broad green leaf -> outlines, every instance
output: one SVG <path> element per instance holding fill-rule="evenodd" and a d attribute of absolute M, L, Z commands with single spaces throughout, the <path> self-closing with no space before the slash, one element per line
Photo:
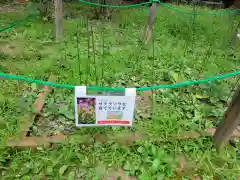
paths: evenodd
<path fill-rule="evenodd" d="M 143 161 L 148 163 L 151 162 L 152 162 L 152 160 L 150 156 L 147 156 L 143 157 L 142 161 L 143 159 Z"/>
<path fill-rule="evenodd" d="M 53 172 L 53 168 L 49 166 L 47 168 L 47 174 L 51 175 Z"/>
<path fill-rule="evenodd" d="M 170 156 L 165 156 L 162 160 L 166 163 L 171 163 L 173 160 L 174 159 Z"/>
<path fill-rule="evenodd" d="M 161 163 L 160 159 L 158 157 L 156 160 L 155 158 L 152 164 L 152 170 L 157 171 Z"/>
<path fill-rule="evenodd" d="M 212 121 L 205 121 L 205 127 L 208 128 L 214 128 Z"/>
<path fill-rule="evenodd" d="M 155 156 L 157 155 L 157 148 L 154 146 L 152 146 L 151 151 L 152 151 L 152 155 Z"/>
<path fill-rule="evenodd" d="M 28 10 L 32 8 L 33 8 L 34 4 L 33 2 L 28 2 L 27 6 L 26 7 Z"/>
<path fill-rule="evenodd" d="M 195 97 L 198 99 L 205 99 L 210 97 L 208 96 L 199 94 L 195 94 Z"/>
<path fill-rule="evenodd" d="M 28 162 L 24 164 L 25 169 L 26 168 L 29 168 L 29 170 L 32 166 L 32 164 Z"/>
<path fill-rule="evenodd" d="M 58 112 L 61 114 L 65 114 L 68 110 L 68 107 L 64 105 L 63 105 L 58 108 Z"/>
<path fill-rule="evenodd" d="M 59 170 L 59 175 L 62 176 L 64 174 L 68 167 L 67 165 L 63 165 Z"/>
<path fill-rule="evenodd" d="M 130 171 L 131 169 L 131 164 L 127 161 L 126 161 L 123 168 L 125 169 L 123 170 L 127 170 Z"/>
<path fill-rule="evenodd" d="M 1 93 L 0 95 L 0 104 L 3 104 L 5 100 L 3 95 Z"/>
<path fill-rule="evenodd" d="M 141 146 L 136 150 L 140 153 L 143 154 L 145 152 L 145 148 Z"/>
<path fill-rule="evenodd" d="M 94 32 L 93 33 L 93 39 L 96 41 L 98 38 L 98 34 Z"/>
<path fill-rule="evenodd" d="M 37 87 L 36 83 L 32 83 L 31 86 L 31 87 L 32 90 L 36 90 L 37 88 Z"/>
<path fill-rule="evenodd" d="M 27 175 L 26 174 L 25 176 L 21 178 L 24 180 L 31 180 L 31 177 Z"/>
<path fill-rule="evenodd" d="M 75 180 L 75 173 L 76 172 L 72 171 L 68 174 L 68 180 Z"/>
<path fill-rule="evenodd" d="M 67 111 L 63 114 L 68 118 L 74 120 L 74 113 L 73 112 L 68 110 L 69 111 Z"/>
<path fill-rule="evenodd" d="M 137 178 L 140 180 L 150 180 L 152 178 L 148 175 L 146 174 L 142 174 Z"/>
<path fill-rule="evenodd" d="M 164 155 L 164 150 L 160 149 L 158 151 L 158 158 L 162 158 Z"/>
<path fill-rule="evenodd" d="M 96 174 L 99 176 L 103 176 L 106 172 L 106 168 L 104 164 L 99 164 L 95 169 Z"/>
<path fill-rule="evenodd" d="M 169 77 L 170 76 L 173 81 L 174 79 L 174 82 L 177 82 L 179 78 L 179 76 L 176 72 L 172 71 L 170 71 L 169 73 Z"/>
<path fill-rule="evenodd" d="M 0 129 L 5 129 L 7 125 L 3 118 L 1 116 L 0 118 Z"/>

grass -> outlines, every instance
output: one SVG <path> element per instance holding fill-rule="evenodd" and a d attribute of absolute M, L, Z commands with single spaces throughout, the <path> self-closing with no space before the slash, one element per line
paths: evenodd
<path fill-rule="evenodd" d="M 101 128 L 84 128 L 78 129 L 74 128 L 73 103 L 73 91 L 65 89 L 56 89 L 48 96 L 41 119 L 40 127 L 34 126 L 31 135 L 50 135 L 70 131 L 73 136 L 70 145 L 60 144 L 54 149 L 46 149 L 39 146 L 34 153 L 30 149 L 21 151 L 5 148 L 5 138 L 15 138 L 19 132 L 19 124 L 27 118 L 32 104 L 40 90 L 40 86 L 13 80 L 1 80 L 0 105 L 0 133 L 1 137 L 0 166 L 2 179 L 40 179 L 44 177 L 51 179 L 75 179 L 84 179 L 89 178 L 98 179 L 102 176 L 110 176 L 110 170 L 115 176 L 120 173 L 130 175 L 140 179 L 158 179 L 162 177 L 169 179 L 190 179 L 197 175 L 204 179 L 237 179 L 239 174 L 239 142 L 234 142 L 236 147 L 227 146 L 223 151 L 219 152 L 212 146 L 212 139 L 208 137 L 200 138 L 193 140 L 171 140 L 171 137 L 185 131 L 198 131 L 214 127 L 222 118 L 228 96 L 236 82 L 237 78 L 233 78 L 202 85 L 170 89 L 162 89 L 155 92 L 153 101 L 147 95 L 138 103 L 135 114 L 134 128 L 109 127 Z M 0 44 L 1 52 L 0 71 L 45 80 L 52 73 L 58 76 L 57 83 L 96 85 L 110 87 L 139 87 L 157 84 L 166 84 L 218 75 L 239 70 L 239 45 L 234 51 L 229 48 L 228 41 L 232 36 L 231 25 L 234 21 L 233 17 L 226 15 L 211 17 L 198 16 L 193 21 L 192 16 L 179 14 L 161 7 L 158 11 L 154 27 L 154 41 L 144 45 L 143 38 L 148 13 L 147 8 L 125 9 L 119 10 L 114 13 L 111 21 L 86 19 L 91 13 L 87 6 L 76 5 L 66 5 L 66 19 L 64 23 L 64 40 L 60 43 L 55 43 L 53 39 L 53 25 L 38 17 L 23 25 L 0 34 Z M 141 132 L 153 136 L 159 136 L 163 141 L 146 140 L 137 142 L 130 146 L 123 146 L 117 141 L 110 142 L 105 144 L 94 143 L 86 144 L 80 143 L 82 136 L 87 134 L 91 142 L 95 133 L 105 133 L 111 136 L 118 134 L 123 135 L 133 131 Z M 1 27 L 6 24 L 25 15 L 21 9 L 18 13 L 1 13 L 0 20 Z M 182 163 L 181 156 L 186 160 L 185 172 L 175 173 Z M 177 8 L 192 12 L 192 6 L 176 6 Z M 206 8 L 201 8 L 201 12 L 211 11 Z M 87 32 L 87 23 L 91 32 Z M 155 107 L 151 107 L 152 101 Z"/>

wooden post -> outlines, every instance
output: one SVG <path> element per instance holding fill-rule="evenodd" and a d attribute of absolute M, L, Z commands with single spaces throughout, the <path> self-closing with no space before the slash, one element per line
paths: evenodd
<path fill-rule="evenodd" d="M 63 27 L 63 5 L 62 0 L 55 0 L 55 24 L 56 28 L 55 26 L 56 30 L 55 28 L 56 34 L 56 41 L 58 41 L 62 38 L 63 32 L 62 28 L 63 29 L 62 25 Z"/>
<path fill-rule="evenodd" d="M 147 44 L 149 40 L 152 36 L 152 26 L 154 22 L 154 18 L 155 18 L 157 6 L 157 1 L 153 1 L 149 10 L 149 17 L 147 26 L 146 30 L 145 39 L 145 44 Z"/>
<path fill-rule="evenodd" d="M 224 114 L 224 118 L 219 124 L 213 138 L 214 139 L 214 143 L 217 148 L 219 148 L 227 142 L 228 142 L 232 135 L 234 131 L 240 123 L 240 86 L 235 93 L 230 103 L 230 104 Z"/>

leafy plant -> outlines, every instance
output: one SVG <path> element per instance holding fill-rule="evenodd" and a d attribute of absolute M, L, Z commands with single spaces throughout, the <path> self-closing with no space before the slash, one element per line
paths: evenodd
<path fill-rule="evenodd" d="M 238 78 L 234 78 L 204 84 L 168 89 L 160 89 L 148 92 L 138 92 L 142 97 L 136 106 L 134 128 L 107 127 L 101 128 L 75 128 L 73 93 L 72 89 L 55 88 L 48 94 L 38 123 L 34 124 L 31 135 L 40 136 L 48 136 L 61 133 L 71 134 L 70 144 L 56 144 L 56 148 L 48 149 L 39 146 L 34 153 L 29 148 L 19 152 L 5 147 L 5 143 L 8 138 L 16 137 L 20 130 L 18 125 L 27 119 L 33 111 L 32 105 L 40 92 L 42 92 L 42 86 L 13 80 L 1 79 L 0 104 L 0 167 L 2 179 L 75 179 L 102 178 L 109 169 L 124 169 L 124 173 L 143 180 L 148 179 L 177 179 L 180 173 L 187 178 L 197 175 L 207 179 L 213 178 L 224 179 L 236 179 L 239 173 L 238 141 L 235 148 L 226 147 L 225 152 L 219 153 L 212 147 L 212 139 L 203 137 L 195 140 L 185 140 L 179 141 L 172 138 L 186 131 L 199 131 L 214 127 L 222 118 L 230 93 Z M 6 53 L 7 49 L 1 48 L 1 54 L 0 67 L 3 72 L 44 80 L 52 73 L 57 76 L 57 83 L 66 84 L 113 87 L 142 87 L 160 84 L 166 85 L 184 81 L 205 78 L 239 70 L 239 64 L 237 60 L 239 53 L 228 49 L 226 45 L 228 38 L 230 23 L 227 15 L 210 17 L 198 16 L 193 24 L 190 16 L 177 14 L 162 7 L 158 11 L 155 21 L 153 34 L 154 40 L 147 45 L 143 44 L 142 34 L 144 34 L 148 9 L 144 7 L 133 9 L 122 9 L 112 14 L 111 20 L 94 20 L 85 18 L 93 14 L 92 8 L 78 4 L 66 4 L 66 11 L 75 15 L 73 19 L 64 19 L 64 37 L 63 42 L 57 44 L 52 41 L 52 24 L 48 21 L 30 20 L 27 24 L 17 26 L 10 31 L 2 32 L 0 39 L 2 47 L 8 42 L 22 47 L 20 53 Z M 24 15 L 24 11 L 20 9 L 15 13 L 2 13 L 0 17 L 0 24 L 4 26 Z M 154 139 L 138 141 L 138 134 L 146 134 Z M 180 5 L 175 7 L 190 12 L 193 7 Z M 178 156 L 184 156 L 186 163 L 180 167 Z M 207 12 L 212 10 L 200 7 L 199 12 Z M 122 137 L 127 138 L 127 143 L 123 143 Z M 105 136 L 109 137 L 110 141 L 105 141 Z M 135 145 L 129 144 L 135 141 Z"/>

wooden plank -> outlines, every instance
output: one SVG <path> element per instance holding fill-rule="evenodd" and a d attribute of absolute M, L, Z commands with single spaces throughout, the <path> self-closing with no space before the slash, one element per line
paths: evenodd
<path fill-rule="evenodd" d="M 36 148 L 38 146 L 50 147 L 50 144 L 53 143 L 62 143 L 66 138 L 67 137 L 61 134 L 60 134 L 58 135 L 54 135 L 50 137 L 26 137 L 22 139 L 20 139 L 10 140 L 6 142 L 6 146 L 9 147 L 26 148 Z"/>
<path fill-rule="evenodd" d="M 234 132 L 239 124 L 240 124 L 240 88 L 238 88 L 233 97 L 230 103 L 230 104 L 224 114 L 224 119 L 220 122 L 214 135 L 214 142 L 215 146 L 219 148 L 223 145 L 228 142 Z"/>
<path fill-rule="evenodd" d="M 196 139 L 201 137 L 212 136 L 213 136 L 215 130 L 214 128 L 210 128 L 203 132 L 184 132 L 176 136 L 168 137 L 167 139 L 163 138 L 159 138 L 159 136 L 154 136 L 156 137 L 149 136 L 146 134 L 135 132 L 136 133 L 131 132 L 127 133 L 121 133 L 113 135 L 100 134 L 92 135 L 78 135 L 74 136 L 66 135 L 61 134 L 47 137 L 26 137 L 22 139 L 12 140 L 6 142 L 6 146 L 10 147 L 25 148 L 35 148 L 38 146 L 45 146 L 50 147 L 51 144 L 60 143 L 70 143 L 72 139 L 74 141 L 75 141 L 80 144 L 90 144 L 94 142 L 93 139 L 95 139 L 95 142 L 98 142 L 102 144 L 114 142 L 118 142 L 120 144 L 125 146 L 129 146 L 133 144 L 138 141 L 150 140 L 156 142 L 167 142 L 179 140 Z M 240 136 L 240 132 L 236 130 L 235 130 L 233 135 L 232 138 L 239 138 Z"/>
<path fill-rule="evenodd" d="M 45 99 L 48 93 L 50 88 L 48 86 L 44 86 L 42 92 L 40 93 L 39 94 L 33 106 L 34 106 L 35 112 L 30 114 L 30 118 L 29 116 L 25 116 L 24 118 L 28 119 L 20 124 L 20 138 L 23 138 L 28 135 L 27 134 L 33 123 L 33 122 L 37 122 L 37 118 L 38 116 L 41 112 L 43 108 Z M 50 75 L 48 81 L 51 82 L 55 82 L 56 80 L 56 76 L 54 75 Z"/>
<path fill-rule="evenodd" d="M 62 38 L 63 32 L 63 5 L 62 0 L 55 0 L 55 25 L 56 37 L 56 41 L 58 41 Z"/>

